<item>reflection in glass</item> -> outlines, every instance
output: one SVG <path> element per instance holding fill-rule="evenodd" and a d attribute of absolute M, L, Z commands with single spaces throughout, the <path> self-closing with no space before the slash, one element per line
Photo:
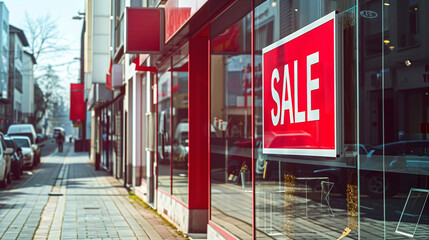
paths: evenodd
<path fill-rule="evenodd" d="M 399 220 L 395 232 L 408 237 L 414 237 L 418 226 L 422 216 L 423 211 L 426 206 L 427 201 L 429 194 L 429 190 L 425 189 L 417 189 L 411 188 L 408 196 Z"/>
<path fill-rule="evenodd" d="M 320 1 L 277 1 L 276 6 L 270 1 L 264 1 L 255 8 L 255 77 L 254 81 L 255 91 L 255 130 L 255 189 L 256 233 L 257 239 L 337 239 L 342 236 L 353 239 L 358 239 L 358 194 L 356 157 L 358 151 L 367 152 L 365 146 L 357 145 L 356 128 L 356 46 L 356 24 L 354 6 L 354 1 L 342 1 L 322 0 Z M 343 126 L 340 156 L 336 158 L 306 157 L 266 154 L 262 154 L 262 49 L 326 15 L 333 11 L 337 11 L 337 26 L 338 42 L 336 50 L 340 64 L 337 73 L 337 78 L 342 86 L 341 112 L 344 117 L 340 120 Z"/>
<path fill-rule="evenodd" d="M 166 62 L 159 71 L 158 82 L 157 84 L 158 88 L 158 127 L 157 125 L 158 133 L 158 148 L 157 152 L 158 170 L 158 188 L 166 193 L 171 194 L 171 161 L 170 163 L 171 155 L 171 126 L 170 122 L 171 104 L 171 80 L 170 61 Z"/>
<path fill-rule="evenodd" d="M 244 4 L 245 8 L 237 9 L 235 4 L 231 11 L 233 16 L 228 12 L 222 20 L 217 22 L 221 25 L 212 25 L 211 54 L 211 144 L 210 150 L 211 176 L 211 220 L 236 236 L 241 239 L 252 239 L 252 219 L 251 140 L 251 66 L 250 43 L 250 15 L 247 10 L 251 6 L 249 1 L 240 1 L 236 4 Z M 215 34 L 213 29 L 219 30 L 219 26 L 224 29 Z"/>
<path fill-rule="evenodd" d="M 188 202 L 188 127 L 189 129 L 188 120 L 188 48 L 187 45 L 173 56 L 172 80 L 173 88 L 172 86 L 173 108 L 173 126 L 172 133 L 173 149 L 172 153 L 173 181 L 173 195 L 178 199 L 186 203 Z"/>
<path fill-rule="evenodd" d="M 365 43 L 372 42 L 371 51 L 367 51 L 369 44 L 363 46 L 359 52 L 361 65 L 359 83 L 360 138 L 361 143 L 371 146 L 368 154 L 360 156 L 361 227 L 362 237 L 368 238 L 374 236 L 372 229 L 376 221 L 379 231 L 376 235 L 381 238 L 403 238 L 409 234 L 413 235 L 415 239 L 427 239 L 429 232 L 429 215 L 427 207 L 422 207 L 421 192 L 411 191 L 413 189 L 419 189 L 424 191 L 429 189 L 429 156 L 428 152 L 429 146 L 427 126 L 429 109 L 428 86 L 424 76 L 429 70 L 428 64 L 429 58 L 429 52 L 422 49 L 429 49 L 427 21 L 429 7 L 426 1 L 414 0 L 390 1 L 388 6 L 381 1 L 373 1 L 362 4 L 361 8 L 365 8 L 382 14 L 380 18 L 374 19 L 360 19 L 360 41 Z M 422 209 L 421 218 L 417 225 L 417 209 Z M 409 229 L 417 227 L 415 233 Z M 375 35 L 379 41 L 374 42 Z"/>

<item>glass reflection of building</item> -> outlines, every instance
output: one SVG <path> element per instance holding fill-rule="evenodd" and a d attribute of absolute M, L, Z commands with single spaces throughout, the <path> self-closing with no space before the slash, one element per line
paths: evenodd
<path fill-rule="evenodd" d="M 188 204 L 188 137 L 188 131 L 189 127 L 188 118 L 188 47 L 186 44 L 170 58 L 159 70 L 157 86 L 158 90 L 158 137 L 158 148 L 157 155 L 159 164 L 158 167 L 158 189 L 167 194 L 171 195 L 184 204 Z"/>
<path fill-rule="evenodd" d="M 186 2 L 171 0 L 167 1 L 146 1 L 151 8 L 161 3 L 165 9 L 167 30 L 164 51 L 151 55 L 142 66 L 153 67 L 149 82 L 155 96 L 145 99 L 153 103 L 154 116 L 154 162 L 148 162 L 148 179 L 153 176 L 149 201 L 158 212 L 168 217 L 185 231 L 199 219 L 208 229 L 208 239 L 401 239 L 408 237 L 427 240 L 429 233 L 429 207 L 426 202 L 429 195 L 429 142 L 427 138 L 429 130 L 429 27 L 429 2 L 421 0 L 360 0 L 238 0 L 232 1 L 198 0 Z M 263 153 L 263 73 L 263 49 L 334 12 L 336 21 L 335 45 L 337 86 L 338 154 L 334 157 L 292 155 L 281 152 L 274 154 Z M 295 139 L 315 137 L 305 132 L 292 133 L 287 136 Z M 198 128 L 209 127 L 209 131 L 200 134 L 199 129 L 192 129 L 192 119 Z M 114 111 L 105 113 L 107 121 L 111 121 Z M 286 141 L 279 133 L 277 141 Z M 194 143 L 201 149 L 191 148 Z M 209 196 L 199 193 L 208 191 Z"/>
<path fill-rule="evenodd" d="M 8 127 L 12 122 L 12 116 L 10 113 L 10 106 L 8 93 L 9 91 L 9 83 L 8 81 L 9 77 L 8 73 L 9 61 L 8 62 L 9 56 L 9 12 L 4 2 L 1 2 L 0 5 L 0 63 L 0 131 L 6 132 Z"/>
<path fill-rule="evenodd" d="M 255 215 L 256 239 L 302 239 L 313 238 L 322 239 L 337 238 L 343 235 L 353 239 L 368 239 L 412 236 L 423 240 L 428 233 L 428 209 L 424 202 L 428 195 L 429 145 L 427 141 L 428 125 L 429 72 L 427 20 L 429 5 L 424 1 L 361 1 L 357 6 L 355 1 L 304 1 L 257 1 L 254 12 L 255 56 L 253 67 L 250 46 L 251 31 L 250 4 L 239 0 L 216 20 L 211 23 L 211 170 L 211 220 L 218 225 L 240 239 L 252 239 L 252 208 Z M 341 149 L 337 158 L 306 157 L 266 154 L 261 152 L 262 116 L 262 52 L 263 48 L 333 11 L 337 11 L 338 27 L 337 31 L 338 71 L 341 83 Z M 252 66 L 254 70 L 254 122 L 253 137 L 251 128 L 252 114 L 251 82 L 246 82 L 246 73 L 250 76 Z M 252 206 L 252 170 L 255 176 L 254 206 Z M 254 140 L 254 171 L 252 168 L 252 140 Z"/>

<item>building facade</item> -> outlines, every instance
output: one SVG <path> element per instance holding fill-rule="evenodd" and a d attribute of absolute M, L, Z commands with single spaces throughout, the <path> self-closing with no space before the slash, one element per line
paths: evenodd
<path fill-rule="evenodd" d="M 111 172 L 110 164 L 102 159 L 101 148 L 107 137 L 100 131 L 102 120 L 102 106 L 106 104 L 113 99 L 113 95 L 111 91 L 106 88 L 106 74 L 108 71 L 110 58 L 109 53 L 109 40 L 110 36 L 109 32 L 110 10 L 110 5 L 108 0 L 91 0 L 86 2 L 85 26 L 84 41 L 84 65 L 85 99 L 88 105 L 88 109 L 91 113 L 90 118 L 87 118 L 87 122 L 90 122 L 91 130 L 85 133 L 90 136 L 91 142 L 90 150 L 91 156 L 96 162 L 97 169 L 101 167 Z"/>
<path fill-rule="evenodd" d="M 9 30 L 10 35 L 9 38 L 9 98 L 13 111 L 12 123 L 22 123 L 24 119 L 23 118 L 23 90 L 24 52 L 23 48 L 29 46 L 27 38 L 22 30 L 14 26 L 10 25 Z"/>
<path fill-rule="evenodd" d="M 22 67 L 23 67 L 22 79 L 23 83 L 22 96 L 22 113 L 23 117 L 22 121 L 25 123 L 32 123 L 33 121 L 35 109 L 34 100 L 34 90 L 35 82 L 33 69 L 35 64 L 37 63 L 34 57 L 30 52 L 24 51 L 23 58 L 23 63 Z"/>
<path fill-rule="evenodd" d="M 9 12 L 3 1 L 0 4 L 0 15 L 1 23 L 0 40 L 1 46 L 0 53 L 1 51 L 0 72 L 0 131 L 6 132 L 8 127 L 12 122 L 12 115 L 10 110 L 11 106 L 9 99 L 9 79 L 8 75 L 9 61 Z"/>
<path fill-rule="evenodd" d="M 208 0 L 170 1 L 110 1 L 110 55 L 111 62 L 104 65 L 108 87 L 114 98 L 93 108 L 92 150 L 99 154 L 100 164 L 134 190 L 141 198 L 185 233 L 207 232 L 208 239 L 325 239 L 346 237 L 353 239 L 427 238 L 429 231 L 429 214 L 426 202 L 429 195 L 429 143 L 428 139 L 429 123 L 429 2 L 420 0 L 390 1 L 370 0 L 366 1 L 240 0 Z M 131 19 L 129 9 L 156 8 L 161 14 L 161 19 L 149 18 L 148 12 L 138 13 L 150 24 L 164 23 L 165 29 L 157 34 L 141 30 Z M 130 34 L 136 31 L 144 38 L 161 39 L 162 47 L 156 51 L 128 51 Z M 141 40 L 141 45 L 145 50 L 149 43 Z"/>

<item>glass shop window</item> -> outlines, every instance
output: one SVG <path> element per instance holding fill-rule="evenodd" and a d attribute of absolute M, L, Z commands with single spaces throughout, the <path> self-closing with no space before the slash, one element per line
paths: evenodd
<path fill-rule="evenodd" d="M 158 127 L 157 125 L 158 133 L 158 148 L 157 152 L 158 170 L 158 188 L 166 193 L 171 194 L 171 147 L 172 141 L 171 136 L 171 126 L 170 122 L 171 118 L 171 71 L 170 72 L 171 61 L 169 60 L 159 69 L 158 80 Z"/>
<path fill-rule="evenodd" d="M 238 1 L 211 24 L 211 140 L 210 152 L 211 174 L 211 220 L 241 239 L 252 239 L 252 215 L 251 142 L 252 138 L 251 133 L 251 63 L 250 38 L 251 34 L 250 1 Z"/>
<path fill-rule="evenodd" d="M 189 127 L 188 122 L 188 46 L 186 45 L 172 56 L 173 66 L 171 71 L 172 73 L 172 85 L 173 109 L 172 120 L 173 124 L 172 135 L 173 146 L 172 149 L 172 162 L 173 196 L 185 203 L 188 203 L 188 149 L 189 151 L 188 142 L 188 131 Z"/>
<path fill-rule="evenodd" d="M 255 77 L 254 81 L 255 111 L 254 119 L 255 159 L 255 195 L 256 235 L 257 239 L 338 239 L 343 233 L 353 239 L 357 239 L 358 221 L 357 169 L 356 157 L 363 147 L 357 145 L 356 130 L 356 41 L 356 26 L 355 1 L 313 0 L 285 0 L 271 1 L 258 1 L 255 10 Z M 336 157 L 324 157 L 287 155 L 279 154 L 263 154 L 262 149 L 263 120 L 262 111 L 262 94 L 263 90 L 262 79 L 262 68 L 263 64 L 262 51 L 265 47 L 282 39 L 334 11 L 337 11 L 336 48 L 338 65 L 337 78 L 341 85 L 344 92 L 337 96 L 341 99 L 338 112 L 342 116 L 339 120 L 343 129 L 342 134 L 341 154 Z M 289 130 L 287 134 L 274 136 L 272 144 L 277 144 L 288 141 L 299 146 L 303 142 L 311 142 L 316 136 L 304 131 L 295 131 Z M 310 47 L 311 42 L 302 44 L 303 48 Z M 294 99 L 294 87 L 292 87 L 291 98 Z M 297 75 L 291 74 L 291 83 Z M 306 89 L 306 83 L 298 86 Z M 283 69 L 280 75 L 283 80 Z M 292 53 L 284 52 L 285 56 Z"/>

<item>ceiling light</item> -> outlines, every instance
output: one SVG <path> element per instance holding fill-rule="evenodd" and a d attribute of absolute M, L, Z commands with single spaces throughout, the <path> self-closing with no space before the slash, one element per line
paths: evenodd
<path fill-rule="evenodd" d="M 407 59 L 405 62 L 405 65 L 408 67 L 412 64 L 410 60 Z"/>
<path fill-rule="evenodd" d="M 390 3 L 385 2 L 384 5 L 386 6 L 390 6 Z"/>
<path fill-rule="evenodd" d="M 395 48 L 395 46 L 389 46 L 389 49 L 393 51 Z"/>
<path fill-rule="evenodd" d="M 384 42 L 386 45 L 390 43 L 390 40 L 386 40 L 388 39 L 384 40 Z"/>
<path fill-rule="evenodd" d="M 273 1 L 275 2 L 272 2 L 272 7 L 276 7 L 277 3 L 278 2 Z"/>
<path fill-rule="evenodd" d="M 298 12 L 298 9 L 294 9 L 295 12 Z"/>

